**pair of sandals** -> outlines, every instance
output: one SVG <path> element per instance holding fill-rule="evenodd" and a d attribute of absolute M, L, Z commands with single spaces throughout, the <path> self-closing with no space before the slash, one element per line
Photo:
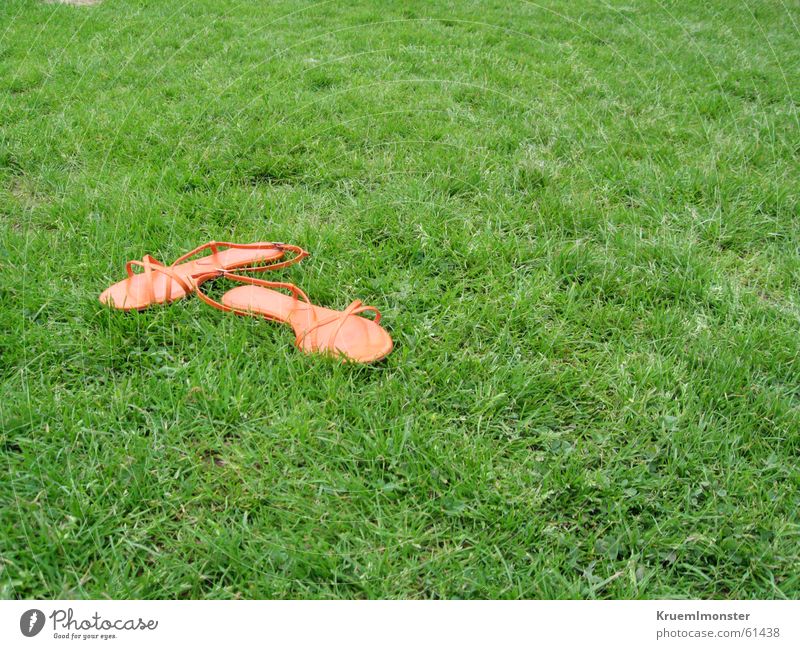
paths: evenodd
<path fill-rule="evenodd" d="M 272 282 L 231 272 L 237 269 L 249 272 L 263 272 L 284 268 L 300 261 L 309 255 L 304 249 L 288 244 L 268 242 L 245 244 L 212 241 L 197 247 L 166 266 L 150 255 L 126 263 L 127 278 L 114 284 L 102 292 L 99 299 L 103 303 L 124 311 L 142 310 L 156 304 L 170 303 L 194 293 L 204 302 L 217 309 L 242 315 L 253 315 L 290 325 L 296 334 L 295 345 L 305 353 L 320 353 L 362 363 L 376 362 L 390 354 L 393 345 L 391 337 L 380 325 L 381 314 L 376 307 L 363 305 L 358 299 L 341 312 L 313 305 L 305 292 L 293 284 L 282 282 Z M 224 294 L 220 303 L 206 294 L 199 287 L 206 281 L 221 277 L 243 283 Z M 375 312 L 374 320 L 359 316 L 367 312 Z M 191 260 L 200 253 L 210 250 L 210 254 Z M 293 257 L 284 260 L 286 253 L 292 253 Z M 134 273 L 134 267 L 142 268 L 142 272 Z M 290 296 L 273 289 L 288 291 Z"/>

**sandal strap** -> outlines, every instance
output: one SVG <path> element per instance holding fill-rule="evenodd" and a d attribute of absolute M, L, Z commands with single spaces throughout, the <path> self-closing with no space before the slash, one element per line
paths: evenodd
<path fill-rule="evenodd" d="M 331 352 L 337 352 L 335 341 L 348 318 L 364 312 L 371 311 L 376 314 L 375 323 L 379 324 L 381 317 L 380 311 L 376 307 L 364 305 L 360 300 L 355 300 L 343 311 L 332 317 L 316 323 L 304 331 L 302 335 L 298 336 L 296 340 L 298 347 L 305 339 L 309 333 L 329 324 L 336 322 L 337 325 L 332 335 L 329 336 L 326 349 Z"/>
<path fill-rule="evenodd" d="M 147 253 L 141 261 L 133 260 L 127 262 L 126 269 L 129 280 L 134 275 L 133 266 L 138 266 L 144 269 L 146 288 L 150 302 L 155 302 L 155 294 L 153 272 L 159 272 L 166 275 L 178 283 L 187 295 L 196 290 L 200 297 L 199 282 L 212 278 L 229 274 L 227 270 L 221 268 L 218 257 L 219 249 L 258 249 L 270 247 L 278 250 L 291 252 L 295 255 L 290 259 L 275 263 L 256 267 L 246 267 L 238 270 L 250 272 L 262 272 L 284 268 L 299 262 L 309 256 L 308 252 L 297 246 L 278 242 L 247 244 L 239 244 L 231 242 L 223 242 L 211 241 L 199 246 L 179 257 L 168 267 Z M 179 276 L 174 269 L 178 264 L 209 248 L 212 252 L 207 263 L 212 263 L 214 267 L 210 272 L 190 277 L 188 282 Z M 204 301 L 223 310 L 229 310 L 202 293 Z M 166 288 L 166 301 L 170 300 L 172 292 L 172 282 L 168 280 Z"/>
<path fill-rule="evenodd" d="M 254 267 L 249 267 L 238 269 L 253 272 L 280 269 L 294 264 L 309 256 L 309 253 L 300 247 L 280 242 L 241 244 L 230 242 L 226 242 L 210 241 L 195 248 L 176 259 L 171 265 L 174 266 L 205 250 L 212 249 L 212 254 L 209 259 L 218 267 L 217 255 L 220 248 L 229 249 L 258 249 L 269 247 L 285 252 L 286 251 L 292 252 L 296 255 L 291 259 L 262 266 Z"/>
<path fill-rule="evenodd" d="M 241 315 L 250 315 L 250 312 L 225 305 L 212 298 L 203 292 L 200 288 L 200 283 L 208 279 L 221 276 L 231 280 L 263 287 L 287 290 L 291 292 L 295 300 L 301 299 L 311 307 L 313 313 L 313 306 L 305 292 L 294 284 L 283 282 L 273 282 L 230 272 L 225 270 L 216 271 L 192 278 L 195 283 L 194 290 L 198 298 L 207 304 L 215 308 L 225 312 L 231 312 Z"/>
<path fill-rule="evenodd" d="M 167 275 L 168 278 L 177 282 L 188 296 L 193 290 L 190 285 L 174 271 L 172 266 L 167 267 L 150 255 L 145 255 L 141 261 L 135 260 L 131 260 L 125 265 L 129 280 L 134 276 L 133 270 L 133 266 L 139 266 L 144 268 L 144 272 L 147 278 L 146 283 L 148 294 L 148 298 L 151 302 L 155 302 L 155 297 L 153 271 Z M 166 300 L 169 301 L 171 297 L 172 285 L 172 281 L 166 282 Z"/>

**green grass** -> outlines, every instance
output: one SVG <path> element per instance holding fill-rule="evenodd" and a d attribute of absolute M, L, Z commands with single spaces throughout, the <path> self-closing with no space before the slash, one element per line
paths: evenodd
<path fill-rule="evenodd" d="M 800 597 L 800 173 L 800 7 L 795 0 L 503 2 L 275 2 L 107 0 L 97 7 L 54 6 L 31 0 L 4 0 L 0 13 L 0 597 L 238 597 L 473 598 Z M 380 308 L 397 347 L 386 362 L 355 368 L 297 352 L 289 327 L 217 313 L 194 298 L 138 314 L 114 312 L 96 302 L 101 289 L 124 276 L 124 263 L 148 252 L 166 262 L 208 239 L 290 241 L 311 250 L 311 259 L 272 278 L 298 282 L 318 304 L 341 308 L 357 297 Z"/>

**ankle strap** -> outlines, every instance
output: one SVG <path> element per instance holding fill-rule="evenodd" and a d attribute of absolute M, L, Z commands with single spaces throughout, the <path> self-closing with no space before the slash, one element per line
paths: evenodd
<path fill-rule="evenodd" d="M 290 283 L 282 282 L 272 282 L 248 276 L 232 273 L 223 269 L 217 271 L 193 278 L 195 283 L 194 290 L 198 298 L 207 304 L 222 311 L 235 313 L 239 315 L 249 315 L 248 311 L 227 306 L 215 300 L 203 292 L 200 288 L 200 284 L 207 279 L 220 276 L 232 280 L 248 284 L 269 288 L 276 288 L 290 291 L 296 300 L 301 299 L 312 307 L 310 300 L 304 291 L 295 285 Z M 299 257 L 289 263 L 294 263 L 303 257 Z"/>
<path fill-rule="evenodd" d="M 309 256 L 309 253 L 300 247 L 280 242 L 255 243 L 251 244 L 239 244 L 231 242 L 226 242 L 210 241 L 195 248 L 176 259 L 170 266 L 174 266 L 205 250 L 212 250 L 211 260 L 216 262 L 216 256 L 220 248 L 232 249 L 259 249 L 270 247 L 284 252 L 288 251 L 294 253 L 295 257 L 284 261 L 257 267 L 248 267 L 240 270 L 256 272 L 283 268 L 298 262 Z"/>

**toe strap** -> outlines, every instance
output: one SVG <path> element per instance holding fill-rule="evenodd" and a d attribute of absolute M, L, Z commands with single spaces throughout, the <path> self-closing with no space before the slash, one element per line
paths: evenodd
<path fill-rule="evenodd" d="M 335 316 L 316 323 L 299 336 L 296 341 L 299 346 L 311 332 L 330 324 L 337 323 L 333 332 L 328 338 L 326 349 L 332 352 L 337 352 L 335 341 L 349 317 L 369 311 L 375 312 L 376 316 L 374 322 L 378 324 L 381 318 L 380 312 L 376 307 L 365 305 L 359 300 L 354 300 L 346 309 Z"/>
<path fill-rule="evenodd" d="M 155 303 L 154 272 L 163 274 L 180 285 L 187 295 L 191 293 L 193 289 L 190 284 L 177 273 L 172 266 L 168 267 L 147 253 L 141 261 L 137 260 L 131 260 L 126 263 L 126 270 L 129 280 L 134 277 L 133 267 L 135 266 L 143 268 L 145 277 L 145 283 L 149 301 Z M 172 292 L 172 281 L 166 281 L 166 300 L 170 301 Z"/>

